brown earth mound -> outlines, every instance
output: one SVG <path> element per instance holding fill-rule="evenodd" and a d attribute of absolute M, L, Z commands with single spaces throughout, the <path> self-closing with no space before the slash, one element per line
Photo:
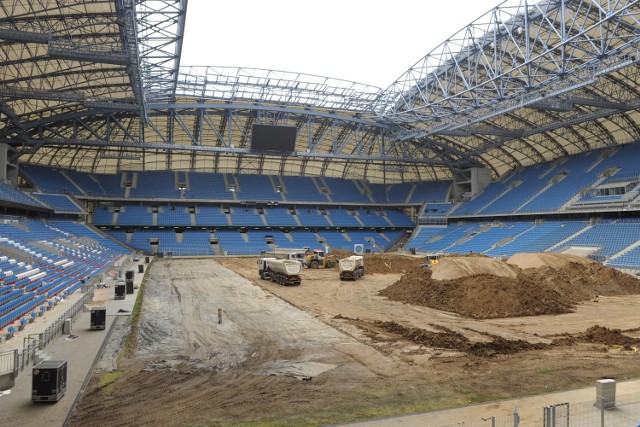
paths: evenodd
<path fill-rule="evenodd" d="M 621 330 L 617 329 L 610 329 L 597 325 L 595 325 L 582 334 L 580 334 L 577 338 L 582 341 L 592 343 L 599 343 L 607 345 L 620 345 L 624 346 L 629 345 L 635 345 L 640 344 L 640 339 L 631 337 L 623 334 Z"/>
<path fill-rule="evenodd" d="M 547 265 L 537 268 L 529 268 L 522 270 L 513 267 L 517 273 L 516 277 L 502 277 L 492 274 L 473 275 L 446 280 L 434 280 L 429 270 L 423 267 L 414 268 L 403 275 L 399 281 L 379 293 L 393 300 L 458 313 L 464 316 L 480 319 L 566 313 L 573 311 L 578 303 L 600 295 L 608 296 L 619 295 L 640 294 L 640 280 L 597 263 L 577 263 L 567 260 L 562 267 L 551 267 Z M 474 257 L 474 262 L 485 263 L 488 258 Z"/>
<path fill-rule="evenodd" d="M 446 329 L 441 332 L 434 332 L 423 329 L 406 327 L 395 322 L 374 321 L 374 325 L 386 332 L 398 335 L 414 343 L 431 347 L 466 351 L 470 346 L 469 340 L 462 334 Z M 445 329 L 441 327 L 438 329 Z"/>
<path fill-rule="evenodd" d="M 425 259 L 422 257 L 415 257 L 399 255 L 379 254 L 365 255 L 365 270 L 366 274 L 380 273 L 384 274 L 395 273 L 406 273 L 425 263 Z"/>
<path fill-rule="evenodd" d="M 588 264 L 595 263 L 595 261 L 579 256 L 567 254 L 543 253 L 520 253 L 512 256 L 507 260 L 507 264 L 523 269 L 530 268 L 538 268 L 544 266 L 553 267 L 551 268 L 558 269 L 564 267 L 569 263 Z"/>
<path fill-rule="evenodd" d="M 410 342 L 432 348 L 437 348 L 457 351 L 480 357 L 487 357 L 517 353 L 523 351 L 544 349 L 550 346 L 559 346 L 574 345 L 578 343 L 601 344 L 608 346 L 621 346 L 632 351 L 634 346 L 640 345 L 640 339 L 625 335 L 618 329 L 610 329 L 597 325 L 593 326 L 582 333 L 572 334 L 565 334 L 561 337 L 553 339 L 550 344 L 540 343 L 533 343 L 522 340 L 510 340 L 497 336 L 490 335 L 491 340 L 484 342 L 472 342 L 462 334 L 451 330 L 441 325 L 430 325 L 435 331 L 405 326 L 394 321 L 379 321 L 367 322 L 338 315 L 333 318 L 347 320 L 366 331 L 373 340 L 388 340 L 389 338 L 382 337 L 375 331 L 382 332 Z"/>
<path fill-rule="evenodd" d="M 338 249 L 332 249 L 330 253 L 331 255 L 335 255 L 338 259 L 346 258 L 352 255 L 356 255 L 355 252 Z"/>
<path fill-rule="evenodd" d="M 446 257 L 440 258 L 438 264 L 433 266 L 432 275 L 432 280 L 440 280 L 455 279 L 470 276 L 485 274 L 489 274 L 497 276 L 515 278 L 517 275 L 517 270 L 502 261 L 486 257 L 479 258 L 474 256 L 457 256 L 453 257 Z"/>
<path fill-rule="evenodd" d="M 365 263 L 365 272 L 369 274 L 379 273 L 380 274 L 393 274 L 404 273 L 426 262 L 425 258 L 421 256 L 416 256 L 389 254 L 363 254 Z M 336 249 L 330 253 L 340 259 L 346 258 L 352 255 L 358 255 L 354 252 L 344 250 Z"/>
<path fill-rule="evenodd" d="M 542 349 L 548 346 L 548 344 L 540 343 L 532 343 L 522 340 L 509 340 L 499 337 L 495 337 L 493 341 L 473 344 L 467 351 L 469 353 L 478 356 L 489 357 L 498 354 L 513 354 L 522 351 Z"/>

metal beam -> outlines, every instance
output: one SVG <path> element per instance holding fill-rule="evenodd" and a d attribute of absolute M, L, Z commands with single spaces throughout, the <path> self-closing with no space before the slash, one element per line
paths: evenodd
<path fill-rule="evenodd" d="M 7 26 L 3 23 L 0 23 L 0 39 L 12 42 L 25 43 L 31 43 L 48 44 L 51 38 L 51 33 L 40 33 L 23 31 L 19 31 L 11 28 Z"/>
<path fill-rule="evenodd" d="M 522 134 L 522 131 L 518 130 L 503 129 L 494 127 L 484 126 L 468 126 L 453 130 L 443 130 L 436 133 L 436 135 L 465 137 L 471 137 L 475 135 L 489 135 L 493 136 L 518 137 Z"/>
<path fill-rule="evenodd" d="M 120 46 L 105 46 L 85 45 L 78 45 L 58 39 L 49 41 L 47 54 L 50 58 L 54 58 L 68 60 L 72 60 L 84 62 L 112 64 L 125 66 L 129 64 L 129 60 L 120 49 Z"/>
<path fill-rule="evenodd" d="M 57 139 L 49 138 L 44 138 L 39 140 L 29 139 L 22 140 L 14 139 L 6 139 L 5 143 L 27 146 L 51 146 L 85 148 L 115 148 L 138 150 L 166 150 L 167 153 L 174 152 L 222 153 L 234 156 L 240 155 L 249 156 L 285 157 L 315 159 L 381 162 L 398 162 L 419 165 L 436 165 L 448 167 L 452 165 L 437 158 L 425 158 L 394 156 L 390 155 L 384 156 L 344 154 L 338 155 L 330 153 L 304 152 L 281 153 L 268 151 L 261 151 L 239 148 L 163 144 L 122 142 L 117 144 L 113 141 L 101 141 L 64 138 Z"/>
<path fill-rule="evenodd" d="M 531 108 L 541 110 L 561 112 L 568 112 L 573 110 L 574 104 L 566 98 L 552 98 L 550 99 L 546 99 L 529 104 L 528 107 Z"/>
<path fill-rule="evenodd" d="M 149 102 L 171 102 L 175 101 L 184 32 L 186 22 L 187 0 L 124 0 L 129 3 L 135 2 L 135 11 L 136 23 L 137 35 L 140 63 L 145 94 L 145 99 Z"/>
<path fill-rule="evenodd" d="M 516 6 L 499 6 L 469 25 L 435 49 L 412 67 L 383 94 L 388 103 L 379 113 L 381 118 L 391 123 L 422 124 L 423 132 L 430 134 L 464 125 L 470 112 L 480 121 L 528 105 L 535 105 L 550 95 L 536 96 L 537 89 L 549 88 L 558 95 L 595 82 L 597 77 L 637 62 L 638 58 L 637 42 L 640 32 L 636 15 L 640 0 L 602 2 L 595 7 L 594 2 L 583 0 L 566 1 L 553 0 L 532 4 L 525 0 Z"/>
<path fill-rule="evenodd" d="M 138 41 L 138 35 L 136 32 L 135 8 L 132 0 L 116 1 L 116 10 L 119 20 L 124 24 L 120 28 L 123 49 L 127 58 L 128 62 L 127 70 L 136 102 L 139 108 L 141 123 L 143 125 L 147 122 L 146 97 L 144 84 L 141 72 L 141 62 Z"/>
<path fill-rule="evenodd" d="M 477 155 L 491 148 L 494 148 L 502 145 L 510 140 L 524 138 L 558 129 L 565 128 L 587 122 L 610 116 L 616 114 L 619 110 L 603 109 L 578 115 L 558 121 L 554 121 L 522 132 L 521 136 L 518 138 L 502 138 L 492 142 L 492 143 L 479 146 L 473 150 L 471 150 L 468 154 L 473 155 Z M 640 100 L 629 106 L 637 105 L 636 108 L 640 108 Z"/>
<path fill-rule="evenodd" d="M 12 124 L 18 129 L 23 131 L 27 129 L 27 127 L 20 119 L 15 113 L 11 107 L 2 99 L 0 99 L 0 112 L 6 115 L 9 119 Z"/>
<path fill-rule="evenodd" d="M 276 111 L 286 113 L 326 118 L 335 120 L 351 122 L 377 128 L 383 130 L 391 129 L 388 124 L 362 119 L 354 116 L 344 115 L 322 111 L 301 108 L 294 106 L 290 107 L 274 105 L 233 103 L 195 103 L 150 104 L 146 105 L 149 112 L 171 109 L 175 109 L 212 110 L 219 109 L 232 111 L 237 110 Z"/>
<path fill-rule="evenodd" d="M 582 97 L 576 96 L 570 96 L 566 99 L 570 102 L 577 105 L 582 105 L 600 108 L 607 109 L 615 109 L 624 111 L 634 109 L 630 104 L 602 99 Z"/>

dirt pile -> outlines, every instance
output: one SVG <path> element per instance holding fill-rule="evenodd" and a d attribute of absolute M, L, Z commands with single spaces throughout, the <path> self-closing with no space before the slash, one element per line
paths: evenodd
<path fill-rule="evenodd" d="M 496 259 L 485 257 L 480 258 L 473 256 L 464 256 L 446 257 L 440 258 L 438 264 L 433 266 L 432 279 L 437 280 L 441 280 L 454 279 L 476 275 L 489 274 L 496 276 L 516 278 L 517 274 L 517 270 L 505 263 Z"/>
<path fill-rule="evenodd" d="M 433 324 L 429 325 L 433 330 L 405 326 L 394 321 L 378 321 L 368 322 L 337 315 L 335 318 L 349 321 L 367 332 L 368 336 L 375 341 L 404 340 L 427 347 L 457 351 L 480 357 L 490 357 L 496 355 L 514 354 L 522 351 L 539 350 L 551 347 L 566 346 L 572 346 L 579 343 L 594 344 L 602 344 L 606 346 L 621 346 L 625 349 L 632 350 L 636 346 L 640 345 L 640 339 L 631 337 L 622 333 L 620 329 L 610 329 L 596 325 L 583 332 L 574 334 L 565 334 L 561 337 L 555 338 L 549 343 L 534 343 L 523 340 L 510 340 L 494 335 L 486 335 L 491 340 L 479 342 L 473 342 L 461 333 L 453 331 L 440 325 Z"/>
<path fill-rule="evenodd" d="M 519 253 L 512 256 L 507 260 L 507 264 L 521 268 L 519 269 L 536 268 L 546 266 L 558 269 L 563 267 L 570 263 L 585 264 L 590 264 L 595 263 L 595 261 L 579 256 L 567 254 L 543 253 Z"/>
<path fill-rule="evenodd" d="M 405 339 L 414 343 L 431 347 L 465 351 L 470 347 L 470 342 L 465 336 L 457 332 L 446 329 L 447 328 L 438 327 L 443 332 L 434 332 L 419 328 L 414 328 L 406 327 L 396 322 L 391 322 L 375 321 L 374 325 L 384 331 L 391 334 L 398 335 Z"/>
<path fill-rule="evenodd" d="M 346 258 L 352 255 L 356 255 L 355 252 L 343 250 L 341 249 L 332 249 L 330 253 L 331 255 L 335 255 L 338 259 Z"/>
<path fill-rule="evenodd" d="M 365 270 L 366 274 L 381 273 L 381 274 L 398 273 L 406 273 L 425 263 L 425 259 L 422 257 L 415 257 L 399 255 L 379 254 L 365 255 Z"/>
<path fill-rule="evenodd" d="M 394 300 L 457 313 L 468 317 L 481 319 L 567 313 L 573 311 L 577 304 L 599 295 L 606 296 L 640 294 L 640 280 L 597 263 L 583 263 L 565 259 L 557 260 L 553 258 L 553 254 L 544 254 L 549 256 L 550 264 L 535 268 L 521 269 L 501 263 L 516 272 L 516 277 L 503 277 L 496 274 L 478 274 L 459 277 L 461 272 L 470 271 L 491 271 L 491 267 L 498 261 L 481 257 L 466 257 L 465 261 L 445 264 L 456 278 L 452 279 L 434 280 L 431 271 L 423 267 L 414 268 L 403 275 L 400 280 L 393 285 L 381 291 L 380 294 Z M 448 267 L 460 265 L 465 267 L 457 271 Z M 500 274 L 505 270 L 502 266 L 495 271 Z M 441 265 L 448 259 L 454 259 L 458 257 L 441 259 Z M 473 263 L 483 264 L 473 267 Z"/>
<path fill-rule="evenodd" d="M 395 322 L 387 322 L 375 321 L 374 325 L 386 332 L 396 335 L 413 343 L 427 346 L 428 347 L 455 350 L 482 357 L 489 357 L 499 354 L 511 354 L 528 350 L 547 348 L 548 344 L 538 343 L 531 343 L 521 340 L 509 340 L 499 337 L 494 337 L 490 342 L 479 342 L 473 343 L 465 336 L 457 332 L 448 329 L 441 326 L 433 325 L 436 328 L 441 330 L 441 332 L 435 332 L 419 328 L 406 327 Z"/>
<path fill-rule="evenodd" d="M 583 333 L 577 336 L 577 339 L 584 342 L 595 343 L 599 343 L 607 345 L 618 345 L 627 346 L 640 344 L 640 339 L 631 337 L 627 335 L 624 335 L 620 329 L 610 329 L 597 325 L 595 325 Z"/>

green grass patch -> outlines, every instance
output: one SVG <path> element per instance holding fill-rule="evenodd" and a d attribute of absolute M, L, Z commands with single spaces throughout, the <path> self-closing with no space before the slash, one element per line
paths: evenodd
<path fill-rule="evenodd" d="M 285 426 L 295 427 L 318 426 L 336 424 L 398 416 L 444 409 L 495 400 L 496 395 L 483 395 L 475 394 L 469 390 L 459 390 L 455 388 L 456 394 L 448 399 L 422 392 L 421 388 L 409 388 L 401 386 L 373 389 L 360 389 L 341 395 L 340 400 L 341 404 L 328 408 L 319 409 L 311 412 L 307 411 L 293 415 L 284 415 L 253 419 L 224 419 L 202 416 L 196 421 L 186 424 L 193 427 L 207 425 L 249 427 L 264 426 L 268 427 Z"/>
<path fill-rule="evenodd" d="M 123 354 L 128 356 L 134 353 L 137 343 L 136 337 L 138 329 L 139 319 L 141 312 L 147 280 L 147 275 L 151 264 L 147 264 L 147 267 L 144 272 L 143 278 L 141 282 L 133 309 L 129 320 L 131 327 L 129 333 L 124 340 L 121 355 Z"/>
<path fill-rule="evenodd" d="M 119 370 L 115 370 L 115 371 L 104 373 L 100 375 L 97 379 L 97 383 L 96 387 L 97 391 L 109 394 L 113 391 L 113 384 L 119 379 L 123 372 Z"/>

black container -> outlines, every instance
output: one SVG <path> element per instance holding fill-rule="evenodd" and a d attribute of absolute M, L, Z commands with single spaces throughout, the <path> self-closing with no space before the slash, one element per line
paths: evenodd
<path fill-rule="evenodd" d="M 138 267 L 138 272 L 140 273 L 144 273 L 144 266 L 143 264 L 139 264 Z"/>
<path fill-rule="evenodd" d="M 125 293 L 126 291 L 125 284 L 121 283 L 119 283 L 115 285 L 115 294 L 114 299 L 118 300 L 119 299 L 125 299 Z"/>
<path fill-rule="evenodd" d="M 132 279 L 130 280 L 126 280 L 126 294 L 133 294 L 134 292 L 134 283 Z"/>
<path fill-rule="evenodd" d="M 125 279 L 133 279 L 134 277 L 134 271 L 132 270 L 127 270 L 125 274 Z"/>
<path fill-rule="evenodd" d="M 90 324 L 90 330 L 104 330 L 106 326 L 106 307 L 91 307 Z"/>
<path fill-rule="evenodd" d="M 149 256 L 145 256 L 145 263 L 149 264 L 148 263 L 150 262 L 150 258 Z"/>
<path fill-rule="evenodd" d="M 63 397 L 66 391 L 67 379 L 67 361 L 62 361 L 48 360 L 40 363 L 32 368 L 32 402 L 57 402 Z"/>

